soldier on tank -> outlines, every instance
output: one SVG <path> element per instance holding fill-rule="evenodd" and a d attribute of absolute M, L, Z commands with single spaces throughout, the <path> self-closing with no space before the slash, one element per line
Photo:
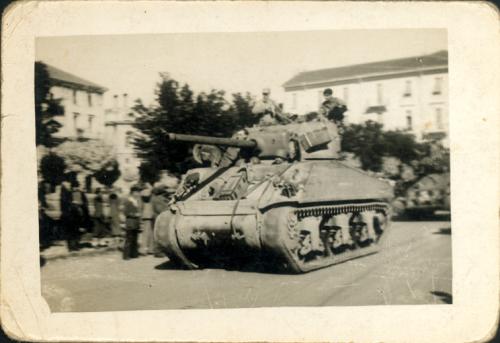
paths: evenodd
<path fill-rule="evenodd" d="M 337 126 L 342 127 L 343 125 L 344 114 L 347 110 L 347 106 L 346 106 L 345 102 L 338 98 L 334 97 L 332 89 L 328 88 L 323 91 L 323 93 L 325 100 L 321 105 L 319 109 L 319 114 L 334 122 Z"/>
<path fill-rule="evenodd" d="M 269 125 L 278 124 L 285 124 L 291 121 L 284 115 L 283 115 L 281 107 L 273 100 L 270 97 L 270 88 L 265 88 L 262 92 L 262 100 L 257 101 L 253 107 L 252 113 L 260 117 L 259 125 L 265 126 Z"/>

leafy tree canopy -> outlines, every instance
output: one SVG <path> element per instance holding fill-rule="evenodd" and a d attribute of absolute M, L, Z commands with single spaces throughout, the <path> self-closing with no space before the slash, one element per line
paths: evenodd
<path fill-rule="evenodd" d="M 43 180 L 51 184 L 52 185 L 56 185 L 62 182 L 64 178 L 65 174 L 66 164 L 63 158 L 54 153 L 50 153 L 41 158 L 40 164 L 40 172 Z"/>
<path fill-rule="evenodd" d="M 161 175 L 161 171 L 156 164 L 154 164 L 150 162 L 143 162 L 139 165 L 139 169 L 140 181 L 143 183 L 148 183 L 152 185 L 156 182 L 160 180 Z"/>
<path fill-rule="evenodd" d="M 35 114 L 36 136 L 36 146 L 42 145 L 48 147 L 54 147 L 62 141 L 52 136 L 58 131 L 62 125 L 53 118 L 64 114 L 64 109 L 61 103 L 61 99 L 54 99 L 50 91 L 50 87 L 51 87 L 49 74 L 47 70 L 46 65 L 41 62 L 35 62 Z"/>
<path fill-rule="evenodd" d="M 66 163 L 73 168 L 77 168 L 92 174 L 98 172 L 101 168 L 105 168 L 109 166 L 115 158 L 112 151 L 112 147 L 107 145 L 100 141 L 92 140 L 86 141 L 67 141 L 52 149 L 53 152 L 62 157 L 63 157 Z"/>
<path fill-rule="evenodd" d="M 416 177 L 427 174 L 444 172 L 449 169 L 449 151 L 442 146 L 439 142 L 417 142 L 414 136 L 405 132 L 397 131 L 384 131 L 382 124 L 371 121 L 361 124 L 353 124 L 346 126 L 342 139 L 342 151 L 353 153 L 359 158 L 362 169 L 378 172 L 384 171 L 394 177 L 395 173 L 394 169 L 399 163 L 395 161 L 400 161 L 399 168 L 411 166 L 416 174 Z M 392 164 L 392 166 L 383 165 L 388 163 Z"/>
<path fill-rule="evenodd" d="M 111 160 L 103 165 L 98 171 L 94 173 L 94 176 L 97 181 L 107 187 L 110 187 L 117 181 L 121 174 L 117 160 Z"/>

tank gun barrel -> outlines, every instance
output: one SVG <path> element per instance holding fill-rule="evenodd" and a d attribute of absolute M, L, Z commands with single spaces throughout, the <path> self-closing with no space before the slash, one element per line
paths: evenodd
<path fill-rule="evenodd" d="M 255 141 L 249 140 L 242 140 L 230 138 L 224 138 L 208 136 L 192 135 L 184 134 L 168 133 L 168 140 L 173 141 L 179 141 L 190 142 L 200 144 L 215 145 L 235 147 L 244 148 L 255 148 L 257 144 Z"/>

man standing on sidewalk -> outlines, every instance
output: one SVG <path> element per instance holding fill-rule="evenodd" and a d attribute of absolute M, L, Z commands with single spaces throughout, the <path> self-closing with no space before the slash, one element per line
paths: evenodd
<path fill-rule="evenodd" d="M 80 229 L 86 225 L 86 221 L 88 214 L 88 203 L 85 194 L 80 190 L 78 181 L 72 180 L 71 182 L 65 181 L 61 187 L 60 204 L 61 202 L 61 221 L 65 230 L 68 248 L 69 251 L 79 250 L 80 246 L 80 235 L 81 237 Z"/>
<path fill-rule="evenodd" d="M 154 244 L 153 231 L 154 217 L 151 193 L 151 188 L 147 188 L 141 191 L 141 227 L 142 237 L 141 241 L 144 248 L 144 254 L 154 254 Z"/>
<path fill-rule="evenodd" d="M 101 189 L 97 187 L 96 191 L 96 195 L 94 199 L 94 220 L 93 235 L 96 240 L 96 245 L 99 246 L 106 246 L 100 242 L 100 238 L 101 239 L 106 236 L 107 232 L 107 225 L 105 216 L 104 211 L 104 200 L 101 193 Z"/>
<path fill-rule="evenodd" d="M 123 251 L 123 259 L 127 260 L 131 258 L 138 258 L 138 236 L 140 229 L 140 222 L 141 218 L 140 207 L 140 189 L 136 187 L 132 187 L 130 191 L 130 195 L 126 198 L 123 205 L 123 209 L 125 218 L 125 230 L 126 234 L 125 243 Z"/>

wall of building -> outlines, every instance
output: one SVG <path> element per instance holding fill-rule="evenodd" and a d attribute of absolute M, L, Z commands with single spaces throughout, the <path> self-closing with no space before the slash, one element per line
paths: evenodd
<path fill-rule="evenodd" d="M 387 78 L 380 77 L 369 81 L 359 80 L 348 83 L 327 85 L 323 84 L 319 87 L 286 92 L 284 106 L 286 112 L 301 114 L 305 114 L 312 111 L 317 111 L 323 100 L 322 92 L 327 87 L 333 90 L 334 96 L 344 100 L 347 104 L 349 110 L 346 114 L 346 123 L 361 123 L 368 120 L 372 120 L 382 123 L 386 130 L 406 130 L 414 134 L 421 140 L 426 134 L 439 132 L 447 134 L 448 130 L 448 73 L 434 73 L 430 74 Z M 369 107 L 385 106 L 386 111 L 380 114 L 374 113 L 366 113 Z"/>
<path fill-rule="evenodd" d="M 62 125 L 62 127 L 55 136 L 60 137 L 76 138 L 80 137 L 96 139 L 102 139 L 104 135 L 104 117 L 103 94 L 66 87 L 58 86 L 52 86 L 50 90 L 54 98 L 63 100 L 61 103 L 64 108 L 64 117 L 55 117 Z"/>
<path fill-rule="evenodd" d="M 140 164 L 140 160 L 136 155 L 132 142 L 132 136 L 136 131 L 133 125 L 135 118 L 134 114 L 128 106 L 126 96 L 119 97 L 114 96 L 113 103 L 113 107 L 105 111 L 105 130 L 104 139 L 107 144 L 113 146 L 116 157 L 119 164 L 122 175 L 121 179 L 126 182 L 138 180 L 138 168 Z"/>

